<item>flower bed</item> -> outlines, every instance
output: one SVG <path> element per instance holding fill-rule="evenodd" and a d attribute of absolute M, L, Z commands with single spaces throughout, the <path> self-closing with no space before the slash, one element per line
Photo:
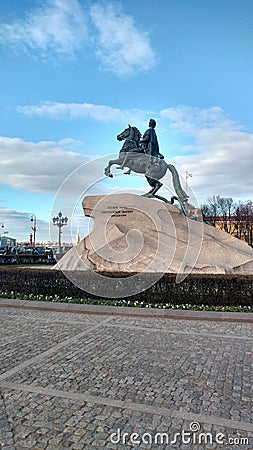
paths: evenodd
<path fill-rule="evenodd" d="M 180 310 L 214 311 L 227 312 L 240 312 L 253 313 L 253 306 L 246 306 L 242 305 L 234 306 L 210 306 L 202 304 L 203 305 L 183 304 L 179 304 L 167 303 L 163 304 L 157 303 L 145 303 L 142 301 L 133 301 L 125 299 L 117 300 L 94 299 L 86 298 L 78 298 L 66 297 L 62 298 L 56 295 L 52 296 L 45 295 L 23 294 L 16 292 L 17 293 L 0 291 L 0 298 L 21 299 L 21 300 L 53 302 L 81 304 L 88 304 L 112 306 L 128 307 L 147 308 L 169 309 Z"/>

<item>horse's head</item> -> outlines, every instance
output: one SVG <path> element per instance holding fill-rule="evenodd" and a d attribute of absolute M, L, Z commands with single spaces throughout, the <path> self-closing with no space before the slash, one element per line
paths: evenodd
<path fill-rule="evenodd" d="M 117 140 L 121 141 L 124 140 L 133 140 L 137 142 L 140 140 L 141 134 L 137 128 L 130 125 L 128 125 L 128 127 L 121 132 L 121 133 L 117 135 Z"/>
<path fill-rule="evenodd" d="M 117 135 L 117 140 L 121 141 L 129 138 L 129 135 L 130 137 L 132 127 L 129 124 L 128 128 L 124 129 L 121 133 Z"/>

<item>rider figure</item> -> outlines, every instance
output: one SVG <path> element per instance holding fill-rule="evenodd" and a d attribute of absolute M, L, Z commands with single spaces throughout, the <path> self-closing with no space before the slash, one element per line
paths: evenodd
<path fill-rule="evenodd" d="M 151 170 L 151 166 L 159 163 L 159 159 L 164 159 L 163 155 L 159 153 L 159 146 L 155 130 L 156 125 L 156 121 L 154 119 L 150 119 L 149 124 L 149 128 L 145 132 L 142 139 L 140 141 L 140 148 L 135 150 L 136 152 L 145 153 L 151 156 L 150 157 L 147 166 L 147 170 L 146 174 L 150 176 Z M 121 166 L 119 168 L 124 169 L 126 162 L 128 158 L 128 153 L 126 153 L 125 157 Z M 125 174 L 129 174 L 132 172 L 130 168 Z"/>
<path fill-rule="evenodd" d="M 156 131 L 155 133 L 156 122 L 154 119 L 150 119 L 149 123 L 149 127 L 145 132 L 142 139 L 141 138 L 140 143 L 145 152 L 151 156 L 157 157 L 164 160 L 164 156 L 159 153 L 159 146 L 157 138 Z"/>

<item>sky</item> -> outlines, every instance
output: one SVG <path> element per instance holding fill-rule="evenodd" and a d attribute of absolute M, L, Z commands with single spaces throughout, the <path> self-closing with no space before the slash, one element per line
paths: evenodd
<path fill-rule="evenodd" d="M 137 127 L 143 134 L 151 117 L 157 121 L 156 130 L 161 151 L 168 163 L 174 164 L 179 173 L 184 188 L 186 171 L 193 175 L 187 179 L 190 202 L 198 206 L 212 195 L 232 197 L 235 201 L 253 199 L 253 114 L 253 0 L 135 0 L 113 1 L 69 0 L 0 0 L 0 221 L 5 225 L 0 230 L 19 241 L 28 240 L 31 232 L 31 214 L 36 216 L 38 241 L 57 239 L 58 228 L 52 225 L 52 218 L 60 211 L 69 218 L 68 225 L 63 228 L 62 240 L 74 240 L 77 232 L 83 238 L 91 224 L 83 215 L 81 202 L 85 195 L 105 195 L 118 192 L 130 192 L 142 194 L 150 190 L 144 176 L 132 173 L 128 176 L 113 168 L 114 178 L 104 178 L 104 169 L 108 160 L 117 155 L 121 147 L 115 136 L 130 124 Z M 173 191 L 170 174 L 161 179 L 165 186 L 161 191 L 168 198 Z"/>

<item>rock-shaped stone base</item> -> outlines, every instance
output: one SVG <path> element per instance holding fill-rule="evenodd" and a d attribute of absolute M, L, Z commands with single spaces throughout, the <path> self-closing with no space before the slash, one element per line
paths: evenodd
<path fill-rule="evenodd" d="M 112 272 L 183 273 L 218 273 L 253 274 L 253 249 L 246 243 L 228 234 L 202 222 L 184 217 L 176 207 L 156 199 L 151 199 L 131 194 L 114 194 L 107 196 L 93 196 L 84 198 L 83 203 L 84 214 L 94 220 L 94 227 L 90 234 L 77 245 L 67 252 L 53 268 L 66 271 L 73 270 L 90 270 Z"/>

